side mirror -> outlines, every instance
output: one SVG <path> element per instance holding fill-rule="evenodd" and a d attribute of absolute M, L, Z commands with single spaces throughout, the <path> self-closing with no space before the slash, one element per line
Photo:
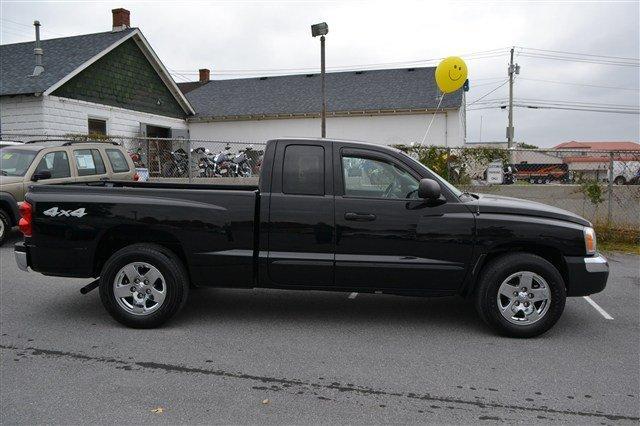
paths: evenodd
<path fill-rule="evenodd" d="M 35 182 L 42 180 L 50 179 L 52 175 L 50 171 L 46 170 L 42 170 L 33 174 L 31 180 Z"/>
<path fill-rule="evenodd" d="M 441 190 L 440 186 L 436 181 L 432 179 L 425 178 L 420 180 L 419 184 L 418 193 L 418 197 L 424 199 L 431 199 L 431 200 L 439 198 L 441 194 Z"/>

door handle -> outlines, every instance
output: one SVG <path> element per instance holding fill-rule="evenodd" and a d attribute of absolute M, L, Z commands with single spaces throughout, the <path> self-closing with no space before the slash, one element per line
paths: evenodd
<path fill-rule="evenodd" d="M 344 216 L 345 220 L 356 221 L 373 221 L 376 219 L 376 215 L 374 214 L 359 213 L 351 212 L 347 212 Z"/>

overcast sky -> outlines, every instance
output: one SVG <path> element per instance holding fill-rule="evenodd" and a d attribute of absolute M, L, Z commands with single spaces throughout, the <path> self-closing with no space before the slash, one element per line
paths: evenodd
<path fill-rule="evenodd" d="M 111 8 L 122 7 L 131 10 L 131 24 L 141 29 L 166 66 L 174 72 L 176 80 L 197 79 L 197 68 L 210 67 L 214 79 L 283 73 L 287 70 L 316 69 L 319 61 L 319 42 L 310 35 L 310 24 L 326 20 L 330 29 L 327 39 L 327 63 L 329 67 L 388 67 L 435 65 L 428 59 L 500 49 L 482 59 L 467 57 L 471 87 L 468 105 L 506 81 L 509 46 L 637 59 L 632 61 L 579 55 L 580 61 L 566 60 L 566 54 L 517 49 L 516 62 L 522 66 L 514 90 L 516 101 L 530 105 L 535 100 L 598 104 L 633 106 L 637 110 L 639 103 L 640 11 L 639 2 L 508 2 L 384 1 L 231 1 L 205 2 L 119 1 L 13 2 L 4 0 L 0 3 L 2 44 L 33 40 L 33 19 L 41 20 L 43 39 L 111 30 Z M 515 108 L 516 140 L 547 147 L 568 140 L 639 140 L 640 134 L 639 115 L 541 109 Z M 504 140 L 507 112 L 496 107 L 468 111 L 468 141 Z M 507 99 L 508 88 L 506 84 L 483 99 Z M 565 60 L 522 56 L 536 52 L 543 55 L 563 56 Z M 595 62 L 630 62 L 636 66 L 609 65 L 582 61 L 591 59 Z"/>

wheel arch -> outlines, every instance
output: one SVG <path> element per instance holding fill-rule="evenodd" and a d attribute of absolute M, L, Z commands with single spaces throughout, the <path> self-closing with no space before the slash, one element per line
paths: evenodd
<path fill-rule="evenodd" d="M 507 254 L 522 253 L 534 254 L 546 260 L 554 266 L 558 270 L 564 281 L 567 292 L 569 291 L 568 269 L 562 252 L 553 246 L 537 243 L 527 243 L 526 245 L 521 243 L 510 243 L 494 247 L 489 251 L 479 256 L 470 275 L 469 280 L 463 289 L 462 294 L 465 297 L 471 296 L 475 290 L 478 281 L 484 268 L 494 260 Z"/>
<path fill-rule="evenodd" d="M 0 209 L 4 210 L 7 214 L 12 226 L 14 226 L 17 224 L 19 217 L 17 202 L 15 198 L 9 193 L 4 192 L 0 192 Z"/>
<path fill-rule="evenodd" d="M 95 276 L 99 276 L 105 263 L 113 253 L 127 246 L 135 244 L 156 244 L 174 253 L 183 263 L 186 270 L 190 278 L 189 264 L 188 264 L 183 245 L 177 237 L 168 232 L 147 227 L 131 226 L 117 226 L 106 231 L 100 238 L 96 244 L 94 258 L 94 272 Z"/>

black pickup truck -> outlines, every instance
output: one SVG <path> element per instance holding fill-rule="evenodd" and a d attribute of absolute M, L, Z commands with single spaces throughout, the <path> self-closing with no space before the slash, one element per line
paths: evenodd
<path fill-rule="evenodd" d="M 26 238 L 14 247 L 18 265 L 46 275 L 97 278 L 83 290 L 99 287 L 103 305 L 116 320 L 131 327 L 156 327 L 170 318 L 185 304 L 190 287 L 307 289 L 420 296 L 462 295 L 473 300 L 481 318 L 500 333 L 520 337 L 534 336 L 549 330 L 562 314 L 567 296 L 583 296 L 604 290 L 608 275 L 608 261 L 597 253 L 595 235 L 590 223 L 573 213 L 538 203 L 511 198 L 464 193 L 415 160 L 396 149 L 364 143 L 321 139 L 289 139 L 268 141 L 258 186 L 117 182 L 31 186 L 21 210 L 20 227 Z"/>

